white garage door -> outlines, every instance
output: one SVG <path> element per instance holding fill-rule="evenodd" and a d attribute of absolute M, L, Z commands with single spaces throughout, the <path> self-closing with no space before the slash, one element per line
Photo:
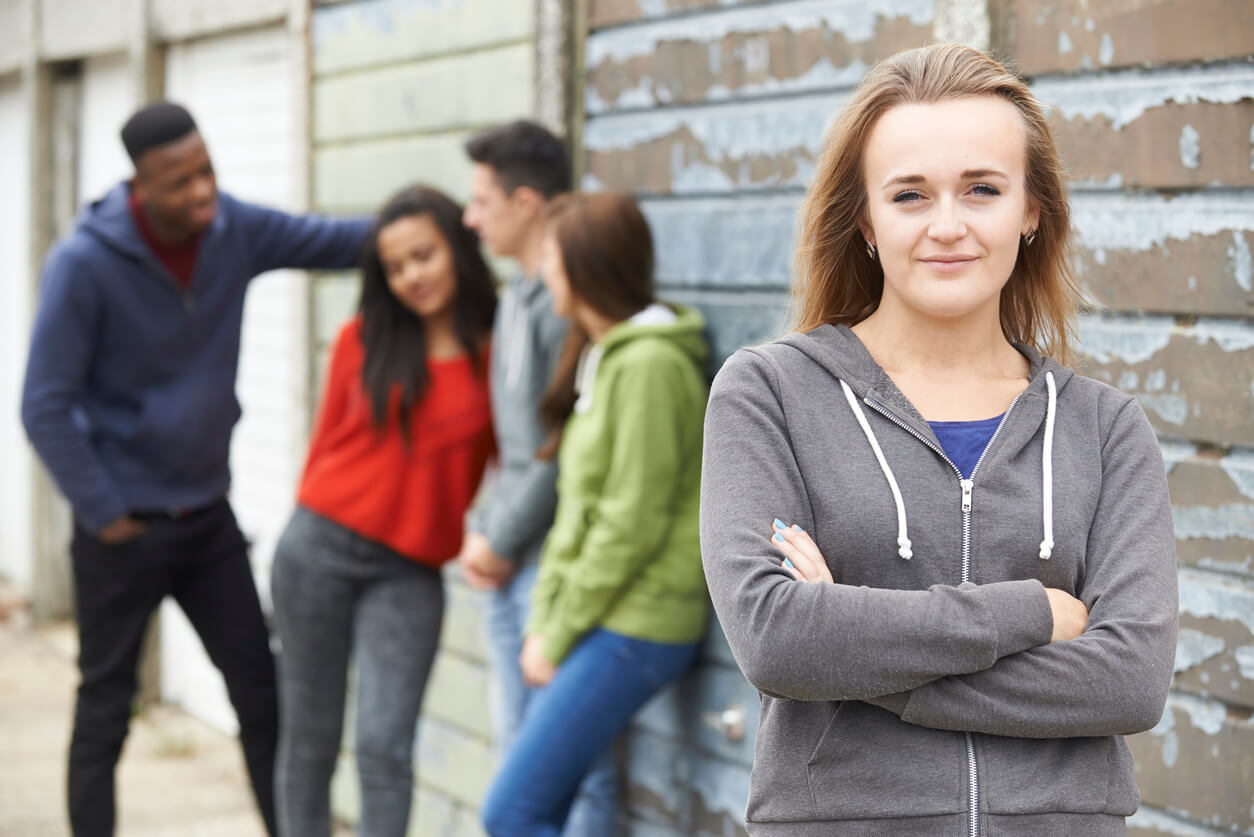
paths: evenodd
<path fill-rule="evenodd" d="M 81 103 L 78 144 L 77 195 L 80 205 L 97 199 L 121 180 L 132 175 L 132 167 L 120 139 L 120 128 L 138 105 L 133 80 L 128 70 L 128 58 L 124 55 L 87 58 L 83 66 Z"/>
<path fill-rule="evenodd" d="M 26 111 L 18 79 L 0 81 L 0 184 L 6 184 L 0 191 L 0 460 L 6 464 L 0 471 L 0 574 L 13 581 L 22 592 L 30 592 L 33 547 L 31 521 L 32 462 L 19 420 L 20 388 L 26 359 L 33 280 L 29 270 L 28 250 L 29 168 Z"/>
<path fill-rule="evenodd" d="M 246 200 L 287 209 L 297 209 L 298 166 L 306 139 L 298 127 L 297 116 L 305 91 L 296 87 L 294 65 L 298 47 L 282 26 L 177 44 L 168 50 L 166 69 L 166 96 L 187 106 L 197 120 L 215 165 L 220 188 Z M 232 444 L 232 501 L 245 533 L 253 541 L 253 569 L 265 593 L 275 541 L 291 509 L 305 443 L 307 358 L 305 274 L 278 272 L 257 279 L 247 296 L 237 392 L 244 412 Z M 168 602 L 163 613 L 162 666 L 163 695 L 225 730 L 236 727 L 221 682 L 180 611 Z"/>

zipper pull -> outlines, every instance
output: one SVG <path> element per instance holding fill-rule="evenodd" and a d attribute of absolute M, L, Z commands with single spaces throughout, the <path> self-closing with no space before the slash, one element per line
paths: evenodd
<path fill-rule="evenodd" d="M 960 482 L 962 490 L 962 511 L 966 513 L 970 512 L 972 507 L 972 501 L 973 479 L 964 479 Z"/>

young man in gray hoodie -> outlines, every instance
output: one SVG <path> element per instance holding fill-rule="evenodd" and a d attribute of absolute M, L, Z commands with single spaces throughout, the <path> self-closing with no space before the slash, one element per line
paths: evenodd
<path fill-rule="evenodd" d="M 547 203 L 571 188 L 571 167 L 565 144 L 545 128 L 530 121 L 518 121 L 485 131 L 469 140 L 465 148 L 473 164 L 470 195 L 463 220 L 494 256 L 517 260 L 522 272 L 506 283 L 494 325 L 490 389 L 500 468 L 484 502 L 472 513 L 458 561 L 470 585 L 489 592 L 487 628 L 490 660 L 497 689 L 495 726 L 498 747 L 508 747 L 521 721 L 529 695 L 519 662 L 541 547 L 553 522 L 556 505 L 557 461 L 540 461 L 535 455 L 548 434 L 539 417 L 539 402 L 553 375 L 567 331 L 567 321 L 554 313 L 550 294 L 539 279 Z M 570 837 L 601 837 L 614 831 L 616 781 L 611 762 L 604 760 L 586 777 L 565 833 Z"/>

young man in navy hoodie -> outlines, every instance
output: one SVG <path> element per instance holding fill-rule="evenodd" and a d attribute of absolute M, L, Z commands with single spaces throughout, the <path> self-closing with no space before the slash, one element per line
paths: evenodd
<path fill-rule="evenodd" d="M 74 510 L 72 550 L 81 671 L 68 766 L 68 813 L 75 837 L 114 834 L 114 772 L 127 731 L 141 643 L 150 616 L 168 594 L 180 604 L 224 678 L 240 724 L 240 737 L 253 790 L 270 835 L 274 835 L 273 770 L 278 722 L 274 662 L 249 563 L 248 547 L 229 505 L 229 441 L 241 410 L 234 394 L 245 290 L 253 276 L 278 268 L 346 268 L 354 264 L 369 222 L 294 216 L 241 202 L 218 190 L 210 156 L 190 114 L 178 105 L 160 101 L 136 112 L 121 131 L 136 174 L 85 209 L 72 232 L 51 250 L 44 265 L 22 401 L 22 418 L 31 443 Z"/>

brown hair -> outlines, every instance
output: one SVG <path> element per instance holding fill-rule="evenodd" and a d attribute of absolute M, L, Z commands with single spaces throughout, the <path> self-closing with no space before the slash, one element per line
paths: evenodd
<path fill-rule="evenodd" d="M 883 273 L 878 259 L 869 258 L 859 222 L 866 219 L 867 197 L 863 168 L 865 148 L 876 121 L 894 106 L 977 96 L 1001 96 L 1013 104 L 1024 118 L 1027 139 L 1026 186 L 1029 201 L 1041 212 L 1034 240 L 1030 247 L 1021 239 L 1014 269 L 1001 294 L 1000 315 L 1002 330 L 1009 341 L 1026 344 L 1067 364 L 1071 359 L 1075 310 L 1081 295 L 1067 260 L 1070 238 L 1070 215 L 1064 187 L 1065 175 L 1046 118 L 1025 82 L 989 56 L 963 45 L 945 44 L 904 51 L 878 64 L 866 75 L 827 136 L 814 180 L 800 210 L 801 225 L 792 295 L 794 330 L 805 332 L 827 323 L 854 325 L 876 311 L 882 295 Z"/>
<path fill-rule="evenodd" d="M 549 203 L 546 216 L 546 234 L 553 236 L 559 250 L 573 300 L 614 321 L 626 320 L 654 301 L 653 277 L 654 259 L 652 238 L 648 224 L 635 201 L 627 195 L 615 193 L 573 193 L 558 197 Z M 554 377 L 541 398 L 540 417 L 551 432 L 538 453 L 540 459 L 552 459 L 560 443 L 563 426 L 573 410 L 578 360 L 590 337 L 577 323 L 572 322 Z"/>

